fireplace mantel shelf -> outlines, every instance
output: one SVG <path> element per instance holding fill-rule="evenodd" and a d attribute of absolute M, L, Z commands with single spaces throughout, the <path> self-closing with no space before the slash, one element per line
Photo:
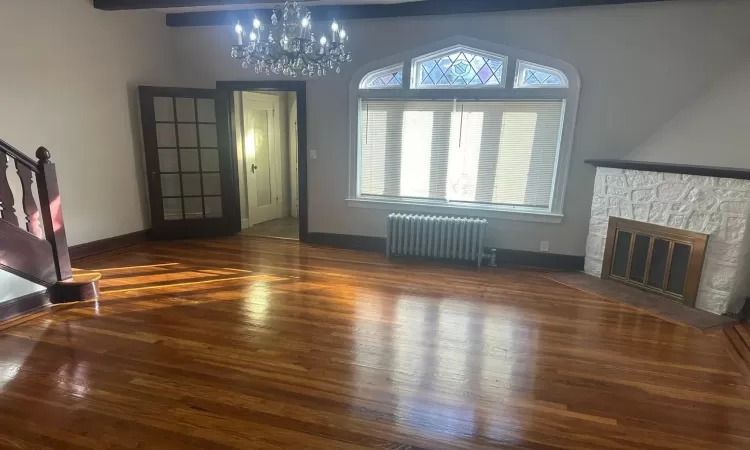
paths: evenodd
<path fill-rule="evenodd" d="M 614 159 L 589 159 L 584 162 L 597 167 L 615 168 L 645 171 L 705 176 L 710 177 L 750 180 L 750 170 L 744 169 L 704 166 L 688 165 L 665 163 L 637 161 Z"/>

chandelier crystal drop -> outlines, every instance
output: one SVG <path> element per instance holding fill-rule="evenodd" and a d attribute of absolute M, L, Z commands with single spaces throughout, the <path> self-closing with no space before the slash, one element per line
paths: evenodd
<path fill-rule="evenodd" d="M 348 32 L 335 20 L 331 23 L 331 39 L 323 33 L 318 38 L 312 30 L 312 18 L 308 9 L 297 2 L 286 0 L 282 8 L 273 10 L 270 26 L 263 23 L 256 15 L 247 28 L 238 22 L 234 29 L 237 39 L 237 44 L 232 46 L 231 57 L 242 61 L 242 68 L 253 67 L 256 74 L 280 74 L 293 77 L 302 76 L 316 77 L 326 75 L 329 69 L 339 73 L 341 64 L 352 61 L 351 54 L 346 51 L 345 44 L 348 39 Z"/>

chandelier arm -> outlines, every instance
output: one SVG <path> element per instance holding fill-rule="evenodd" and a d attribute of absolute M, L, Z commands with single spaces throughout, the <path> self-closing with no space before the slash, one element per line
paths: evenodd
<path fill-rule="evenodd" d="M 348 33 L 334 20 L 331 26 L 331 40 L 323 33 L 318 42 L 311 28 L 313 20 L 308 9 L 295 2 L 286 0 L 282 8 L 275 9 L 271 15 L 270 26 L 265 27 L 257 16 L 252 20 L 252 31 L 245 31 L 239 22 L 235 28 L 239 42 L 231 47 L 231 57 L 242 61 L 242 68 L 254 67 L 256 73 L 281 74 L 288 76 L 309 75 L 325 75 L 328 69 L 334 69 L 339 73 L 341 64 L 351 61 L 351 54 L 346 52 L 344 43 L 348 38 Z"/>

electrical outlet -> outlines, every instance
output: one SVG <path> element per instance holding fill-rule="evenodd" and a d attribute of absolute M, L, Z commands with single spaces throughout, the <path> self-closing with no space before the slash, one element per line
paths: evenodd
<path fill-rule="evenodd" d="M 317 158 L 317 151 L 315 150 L 310 150 L 310 157 L 312 160 L 316 160 Z"/>
<path fill-rule="evenodd" d="M 549 242 L 547 241 L 541 241 L 540 244 L 540 251 L 543 252 L 549 252 Z"/>

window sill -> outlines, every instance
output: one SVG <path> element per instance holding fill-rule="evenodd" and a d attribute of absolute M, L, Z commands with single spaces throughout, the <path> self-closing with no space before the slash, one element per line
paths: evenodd
<path fill-rule="evenodd" d="M 347 204 L 351 207 L 385 210 L 395 212 L 451 215 L 449 214 L 468 215 L 481 218 L 513 220 L 533 222 L 552 223 L 561 223 L 563 215 L 550 212 L 541 212 L 522 208 L 501 210 L 494 208 L 477 205 L 472 206 L 444 204 L 436 204 L 414 201 L 390 201 L 367 198 L 347 198 Z"/>

